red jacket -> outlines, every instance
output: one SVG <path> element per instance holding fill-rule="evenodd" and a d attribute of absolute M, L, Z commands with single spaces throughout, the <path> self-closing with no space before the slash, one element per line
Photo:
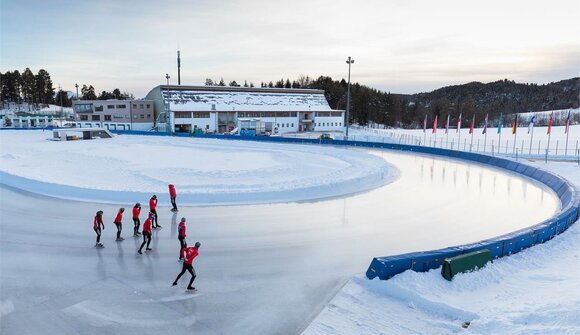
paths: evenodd
<path fill-rule="evenodd" d="M 157 199 L 151 198 L 149 202 L 150 211 L 151 210 L 155 210 L 156 208 L 157 203 Z"/>
<path fill-rule="evenodd" d="M 119 211 L 114 221 L 114 223 L 122 223 L 122 220 L 123 212 L 121 212 Z"/>
<path fill-rule="evenodd" d="M 175 188 L 173 184 L 169 184 L 169 193 L 171 198 L 175 198 L 176 196 L 176 192 Z"/>
<path fill-rule="evenodd" d="M 134 207 L 132 211 L 133 217 L 133 219 L 138 219 L 140 214 L 141 209 L 139 208 L 141 207 Z"/>
<path fill-rule="evenodd" d="M 143 226 L 143 232 L 151 233 L 151 227 L 152 223 L 150 218 L 147 218 L 144 223 Z"/>
<path fill-rule="evenodd" d="M 96 215 L 94 218 L 94 226 L 93 224 L 94 229 L 100 228 L 101 225 L 105 226 L 104 225 L 102 220 L 102 216 Z"/>
<path fill-rule="evenodd" d="M 186 248 L 185 249 L 185 264 L 187 264 L 191 265 L 195 257 L 197 257 L 199 253 L 198 254 L 198 250 L 194 247 L 188 247 Z"/>
<path fill-rule="evenodd" d="M 180 222 L 178 228 L 178 232 L 179 236 L 186 237 L 186 226 L 184 222 Z"/>

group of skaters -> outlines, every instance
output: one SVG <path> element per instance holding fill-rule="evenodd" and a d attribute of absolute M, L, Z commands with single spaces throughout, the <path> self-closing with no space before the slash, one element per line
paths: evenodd
<path fill-rule="evenodd" d="M 132 217 L 134 225 L 133 236 L 138 238 L 143 235 L 143 241 L 136 253 L 141 254 L 144 246 L 146 251 L 151 251 L 150 245 L 151 241 L 152 229 L 161 229 L 162 227 L 158 223 L 158 217 L 156 209 L 158 200 L 156 194 L 149 199 L 149 212 L 146 219 L 143 224 L 142 232 L 138 232 L 141 226 L 140 218 L 141 208 L 140 202 L 135 204 L 132 211 Z M 195 290 L 192 284 L 196 277 L 195 271 L 192 265 L 193 259 L 198 256 L 198 251 L 201 245 L 200 242 L 196 242 L 194 247 L 188 247 L 186 240 L 186 218 L 182 217 L 178 227 L 178 239 L 180 244 L 179 257 L 179 261 L 183 263 L 182 270 L 171 286 L 176 286 L 178 281 L 187 270 L 192 276 L 187 289 L 190 290 Z M 94 218 L 93 228 L 97 236 L 95 247 L 102 248 L 105 246 L 100 242 L 101 233 L 105 226 L 103 220 L 103 210 L 98 210 Z M 125 209 L 120 207 L 113 222 L 117 227 L 116 241 L 121 243 L 124 239 L 121 235 L 123 214 Z M 176 201 L 176 191 L 173 184 L 168 185 L 172 207 L 171 211 L 178 212 Z"/>

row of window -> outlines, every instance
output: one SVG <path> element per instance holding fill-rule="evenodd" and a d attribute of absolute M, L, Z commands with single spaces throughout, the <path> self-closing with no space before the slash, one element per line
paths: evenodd
<path fill-rule="evenodd" d="M 130 119 L 130 115 L 104 115 L 104 120 L 106 121 L 110 121 L 113 119 Z M 145 119 L 145 118 L 149 119 L 151 118 L 151 114 L 134 114 L 132 119 Z M 91 115 L 91 120 L 94 121 L 99 121 L 101 120 L 101 116 L 99 115 Z M 88 121 L 88 115 L 80 115 L 80 120 L 83 121 Z"/>
<path fill-rule="evenodd" d="M 278 123 L 277 126 L 279 128 L 290 127 L 294 127 L 294 123 Z"/>
<path fill-rule="evenodd" d="M 75 104 L 74 108 L 76 112 L 91 112 L 93 109 L 93 104 L 91 103 L 89 104 Z M 107 109 L 126 109 L 128 105 L 124 104 L 120 104 L 114 105 L 107 105 Z M 99 105 L 101 106 L 95 106 L 94 109 L 96 112 L 100 112 L 104 111 L 104 105 Z M 152 108 L 150 104 L 139 104 L 139 108 L 143 109 L 145 105 L 147 109 L 148 109 Z M 133 104 L 133 108 L 137 108 L 137 104 Z"/>
<path fill-rule="evenodd" d="M 316 116 L 319 117 L 342 117 L 342 112 L 316 112 Z"/>
<path fill-rule="evenodd" d="M 174 112 L 175 119 L 176 118 L 210 118 L 210 113 L 208 112 Z"/>
<path fill-rule="evenodd" d="M 238 112 L 238 117 L 242 118 L 249 117 L 261 118 L 264 117 L 297 117 L 297 112 Z"/>
<path fill-rule="evenodd" d="M 315 125 L 319 127 L 336 126 L 342 126 L 342 123 L 340 122 L 329 122 L 325 123 L 315 123 Z"/>

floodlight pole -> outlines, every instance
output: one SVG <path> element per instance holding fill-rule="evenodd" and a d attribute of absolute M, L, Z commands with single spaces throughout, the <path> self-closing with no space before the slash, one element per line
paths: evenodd
<path fill-rule="evenodd" d="M 165 77 L 167 81 L 167 85 L 169 85 L 169 81 L 170 77 L 169 74 L 165 74 L 167 75 Z"/>
<path fill-rule="evenodd" d="M 349 122 L 349 117 L 350 97 L 350 82 L 351 64 L 354 63 L 354 59 L 353 59 L 349 56 L 346 62 L 347 63 L 349 68 L 348 73 L 348 79 L 347 96 L 346 115 L 346 123 L 345 121 L 346 129 L 346 136 L 348 140 Z"/>

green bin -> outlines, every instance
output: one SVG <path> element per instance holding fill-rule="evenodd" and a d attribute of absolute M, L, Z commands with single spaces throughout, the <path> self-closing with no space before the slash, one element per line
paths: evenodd
<path fill-rule="evenodd" d="M 442 275 L 445 279 L 450 280 L 457 274 L 467 272 L 474 271 L 485 266 L 491 259 L 491 253 L 489 249 L 484 249 L 479 251 L 473 252 L 450 258 L 444 259 L 443 266 L 441 272 Z"/>

